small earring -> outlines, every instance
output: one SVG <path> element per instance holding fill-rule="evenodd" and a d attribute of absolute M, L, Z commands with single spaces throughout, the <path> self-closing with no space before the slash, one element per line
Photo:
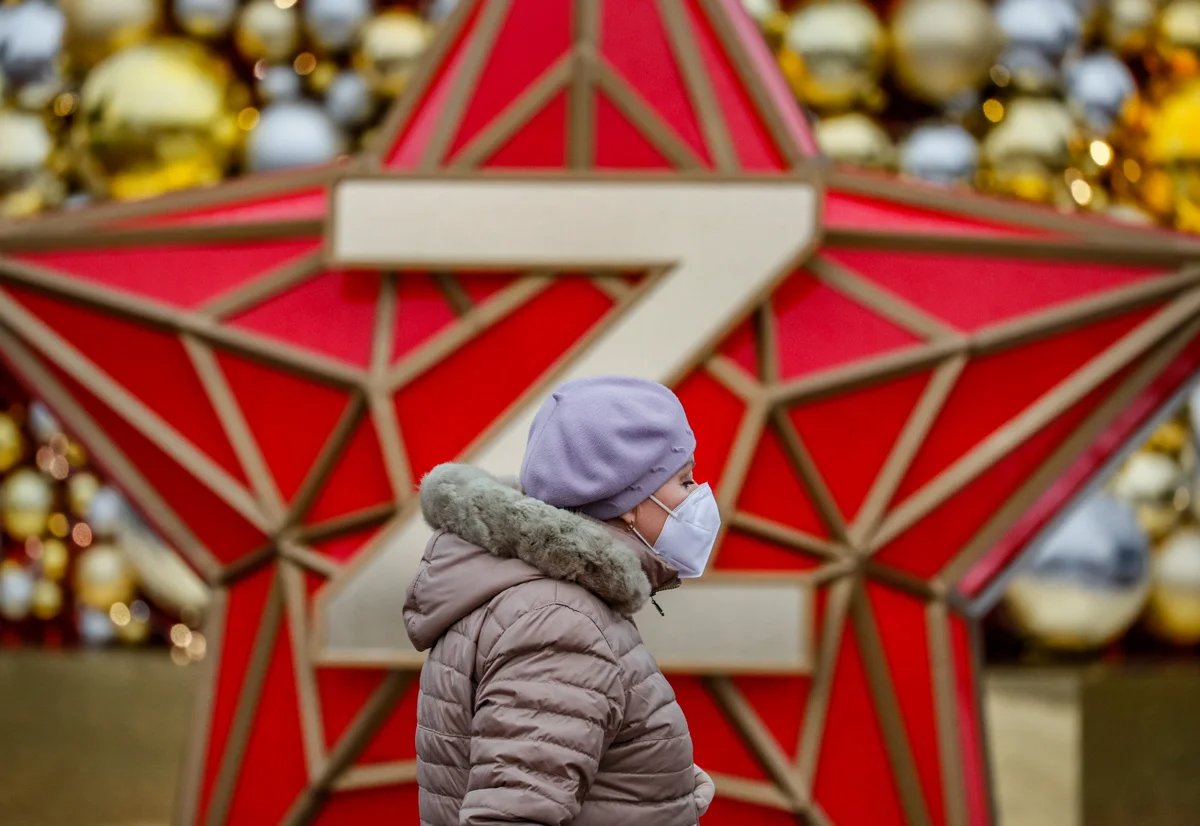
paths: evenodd
<path fill-rule="evenodd" d="M 627 522 L 626 525 L 627 531 L 631 532 L 635 532 L 635 527 L 633 522 Z"/>

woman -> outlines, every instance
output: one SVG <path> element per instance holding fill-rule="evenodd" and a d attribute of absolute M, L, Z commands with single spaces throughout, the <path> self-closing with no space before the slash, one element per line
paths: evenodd
<path fill-rule="evenodd" d="M 433 826 L 511 823 L 592 826 L 692 826 L 714 797 L 713 783 L 693 762 L 689 729 L 672 691 L 630 617 L 658 592 L 703 572 L 721 521 L 710 489 L 692 479 L 695 438 L 678 398 L 661 384 L 632 378 L 597 378 L 566 382 L 551 394 L 532 424 L 518 489 L 466 465 L 441 465 L 424 478 L 420 494 L 424 517 L 435 529 L 405 603 L 406 630 L 418 650 L 432 649 L 421 676 L 417 740 L 421 822 Z"/>

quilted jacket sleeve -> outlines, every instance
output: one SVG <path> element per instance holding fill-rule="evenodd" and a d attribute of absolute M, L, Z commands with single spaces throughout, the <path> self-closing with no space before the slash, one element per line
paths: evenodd
<path fill-rule="evenodd" d="M 593 620 L 568 606 L 552 604 L 528 611 L 502 632 L 480 669 L 473 720 L 468 787 L 460 812 L 460 826 L 489 826 L 493 824 L 568 824 L 575 818 L 597 772 L 599 761 L 621 725 L 625 703 L 619 660 Z"/>

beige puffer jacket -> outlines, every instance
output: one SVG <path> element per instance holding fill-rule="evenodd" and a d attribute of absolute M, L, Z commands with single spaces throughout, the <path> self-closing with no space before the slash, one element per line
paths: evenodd
<path fill-rule="evenodd" d="M 690 826 L 698 822 L 692 744 L 687 725 L 673 692 L 629 617 L 655 589 L 679 585 L 671 569 L 610 526 L 539 502 L 479 470 L 463 465 L 442 465 L 422 482 L 421 503 L 426 520 L 436 529 L 408 593 L 404 611 L 407 633 L 419 650 L 432 649 L 421 675 L 417 739 L 421 822 L 430 826 L 500 824 L 574 824 L 578 826 Z"/>

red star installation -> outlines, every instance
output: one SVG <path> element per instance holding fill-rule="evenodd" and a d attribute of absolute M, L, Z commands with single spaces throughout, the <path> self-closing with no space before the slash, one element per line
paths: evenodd
<path fill-rule="evenodd" d="M 612 322 L 648 299 L 661 275 L 624 272 L 526 272 L 483 267 L 459 271 L 336 266 L 326 237 L 332 193 L 347 176 L 488 180 L 516 173 L 541 179 L 730 182 L 779 178 L 813 181 L 820 198 L 819 240 L 796 266 L 773 280 L 672 379 L 698 430 L 700 473 L 715 482 L 727 525 L 709 576 L 796 577 L 811 589 L 811 664 L 779 673 L 704 669 L 670 675 L 695 735 L 697 761 L 716 777 L 719 792 L 706 824 L 924 824 L 958 826 L 993 822 L 978 685 L 980 648 L 975 622 L 1024 546 L 1167 401 L 1200 364 L 1200 249 L 1178 236 L 827 168 L 749 21 L 731 0 L 463 0 L 368 151 L 336 167 L 248 178 L 208 190 L 86 210 L 0 229 L 0 349 L 9 367 L 47 401 L 215 591 L 206 629 L 210 643 L 176 816 L 178 824 L 354 823 L 415 817 L 415 665 L 323 651 L 320 604 L 414 507 L 415 483 L 433 464 L 471 453 L 509 412 L 532 401 Z M 771 615 L 728 618 L 729 623 L 772 623 Z"/>

